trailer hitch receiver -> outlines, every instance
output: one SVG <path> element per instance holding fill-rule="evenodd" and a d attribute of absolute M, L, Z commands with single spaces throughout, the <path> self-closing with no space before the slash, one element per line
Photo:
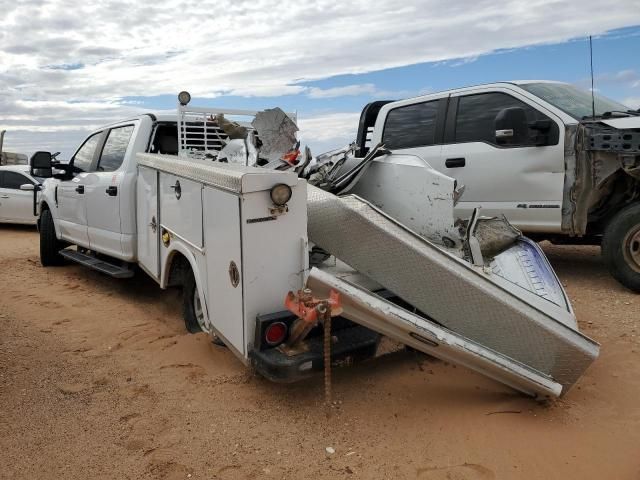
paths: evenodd
<path fill-rule="evenodd" d="M 312 290 L 306 288 L 295 293 L 289 291 L 285 299 L 285 307 L 297 317 L 291 326 L 289 339 L 279 347 L 282 352 L 289 356 L 293 356 L 299 353 L 306 351 L 306 347 L 303 342 L 310 330 L 320 321 L 324 322 L 327 317 L 332 317 L 339 316 L 342 312 L 341 302 L 339 293 L 331 289 L 328 299 L 319 299 L 313 296 Z"/>

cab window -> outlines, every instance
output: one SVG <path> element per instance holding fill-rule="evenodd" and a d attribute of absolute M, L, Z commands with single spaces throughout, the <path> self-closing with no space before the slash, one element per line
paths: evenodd
<path fill-rule="evenodd" d="M 400 149 L 432 145 L 435 143 L 435 137 L 438 106 L 438 100 L 398 107 L 390 110 L 385 121 L 382 141 L 388 149 Z"/>
<path fill-rule="evenodd" d="M 27 177 L 19 173 L 9 171 L 5 171 L 0 173 L 0 188 L 13 189 L 20 189 L 20 186 L 24 184 L 31 184 L 35 183 Z"/>
<path fill-rule="evenodd" d="M 134 129 L 134 125 L 128 125 L 110 130 L 102 151 L 99 161 L 97 170 L 107 172 L 115 171 L 120 167 L 124 159 L 126 151 Z"/>
<path fill-rule="evenodd" d="M 484 142 L 495 145 L 499 145 L 496 139 L 496 117 L 503 109 L 518 107 L 523 109 L 529 124 L 538 120 L 548 120 L 555 124 L 545 115 L 529 105 L 505 93 L 493 92 L 459 97 L 455 126 L 455 143 L 472 142 Z M 521 142 L 516 146 L 536 146 L 536 132 L 529 128 L 529 135 Z"/>
<path fill-rule="evenodd" d="M 97 133 L 88 138 L 76 153 L 72 159 L 73 163 L 74 171 L 79 172 L 86 172 L 90 170 L 99 141 L 101 137 L 101 133 Z"/>

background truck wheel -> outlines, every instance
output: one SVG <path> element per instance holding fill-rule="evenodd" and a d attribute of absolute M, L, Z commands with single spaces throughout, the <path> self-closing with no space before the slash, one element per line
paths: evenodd
<path fill-rule="evenodd" d="M 640 202 L 628 206 L 615 215 L 606 227 L 602 242 L 602 255 L 612 276 L 626 287 L 640 294 Z"/>
<path fill-rule="evenodd" d="M 42 212 L 40 220 L 40 258 L 42 266 L 58 266 L 64 264 L 64 259 L 60 256 L 58 252 L 65 247 L 65 244 L 57 239 L 56 235 L 54 222 L 50 211 L 47 209 Z"/>

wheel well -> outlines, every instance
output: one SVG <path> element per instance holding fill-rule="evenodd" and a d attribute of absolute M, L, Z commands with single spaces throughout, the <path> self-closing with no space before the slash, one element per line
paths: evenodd
<path fill-rule="evenodd" d="M 169 259 L 169 273 L 167 279 L 167 287 L 178 287 L 183 285 L 185 280 L 185 276 L 192 272 L 192 268 L 186 257 L 182 253 L 175 251 Z"/>
<path fill-rule="evenodd" d="M 602 197 L 589 209 L 586 230 L 585 234 L 599 234 L 603 233 L 609 223 L 618 212 L 629 205 L 640 202 L 640 180 L 630 176 L 619 170 L 609 178 L 599 189 L 599 195 Z"/>

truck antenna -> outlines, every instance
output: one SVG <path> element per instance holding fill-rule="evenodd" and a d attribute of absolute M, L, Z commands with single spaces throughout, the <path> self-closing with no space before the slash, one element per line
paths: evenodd
<path fill-rule="evenodd" d="M 590 34 L 589 39 L 590 64 L 591 82 L 591 86 L 592 108 L 592 118 L 594 118 L 594 120 L 596 115 L 595 112 L 595 107 L 594 84 L 593 62 L 593 58 L 592 37 Z"/>

